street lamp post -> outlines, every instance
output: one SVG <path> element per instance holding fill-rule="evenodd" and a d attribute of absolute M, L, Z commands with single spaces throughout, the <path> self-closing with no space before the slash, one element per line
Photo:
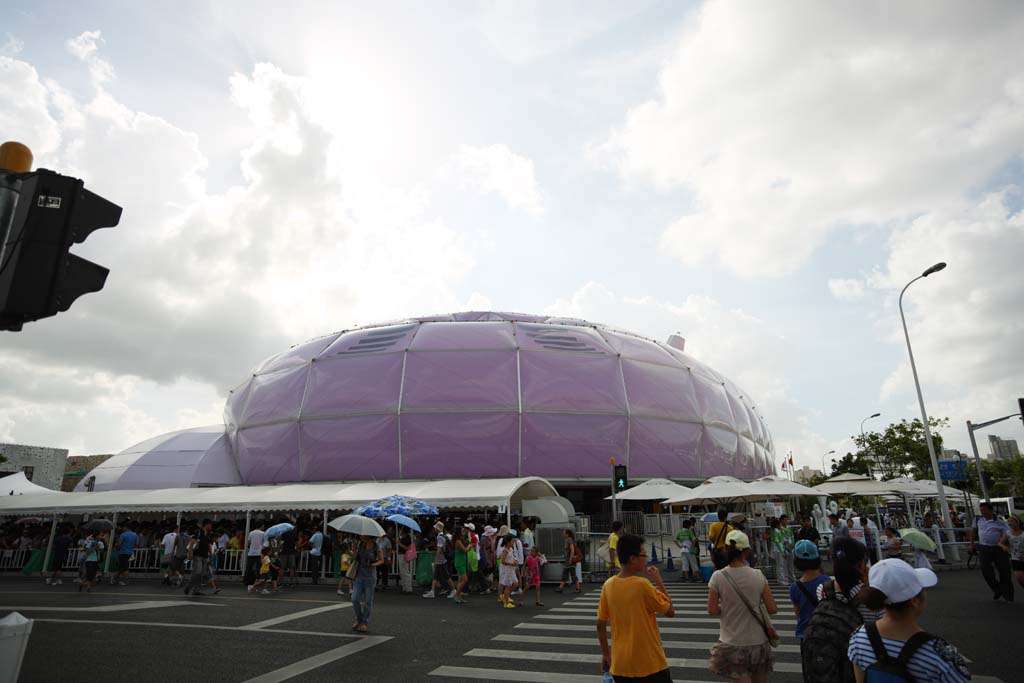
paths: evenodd
<path fill-rule="evenodd" d="M 936 483 L 942 517 L 949 524 L 951 520 L 944 487 L 939 470 L 938 461 L 930 430 L 928 417 L 923 398 L 902 303 L 903 296 L 908 288 L 916 281 L 946 268 L 946 262 L 940 262 L 927 269 L 919 276 L 907 283 L 899 295 L 898 303 L 912 371 L 928 447 L 935 483 Z M 958 559 L 955 546 L 951 546 L 951 554 L 954 560 Z M 947 531 L 947 538 L 950 543 L 955 542 L 951 531 Z"/>
<path fill-rule="evenodd" d="M 860 425 L 860 431 L 862 438 L 862 443 L 865 443 L 866 440 L 864 430 L 864 423 L 868 420 L 878 417 L 880 417 L 880 413 L 877 412 L 863 419 Z M 869 476 L 873 476 L 870 471 L 870 464 L 869 467 Z"/>
<path fill-rule="evenodd" d="M 827 476 L 828 473 L 826 472 L 825 459 L 827 456 L 835 453 L 835 450 L 831 450 L 822 455 L 822 461 L 823 469 L 822 467 L 823 475 Z"/>

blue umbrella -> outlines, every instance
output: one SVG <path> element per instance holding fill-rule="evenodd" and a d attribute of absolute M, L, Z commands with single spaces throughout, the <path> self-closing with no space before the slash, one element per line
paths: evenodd
<path fill-rule="evenodd" d="M 409 528 L 417 532 L 421 532 L 421 529 L 419 525 L 416 521 L 405 515 L 399 514 L 394 514 L 387 517 L 388 520 Z"/>
<path fill-rule="evenodd" d="M 282 534 L 287 531 L 294 529 L 294 525 L 287 523 L 279 523 L 267 529 L 264 535 L 265 538 L 272 538 Z"/>
<path fill-rule="evenodd" d="M 434 506 L 420 500 L 403 496 L 393 495 L 364 505 L 354 510 L 353 514 L 374 518 L 386 517 L 397 514 L 409 516 L 438 515 L 438 509 Z"/>

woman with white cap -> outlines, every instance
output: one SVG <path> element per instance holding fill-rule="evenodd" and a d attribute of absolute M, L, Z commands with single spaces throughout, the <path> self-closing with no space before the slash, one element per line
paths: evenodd
<path fill-rule="evenodd" d="M 848 654 L 858 683 L 871 680 L 875 671 L 879 676 L 888 675 L 887 680 L 912 680 L 918 683 L 966 683 L 970 678 L 965 661 L 956 648 L 940 638 L 924 631 L 917 623 L 927 604 L 925 589 L 937 585 L 937 575 L 930 569 L 913 567 L 901 559 L 885 559 L 871 567 L 863 599 L 870 609 L 884 608 L 884 615 L 877 621 L 857 629 L 850 640 Z"/>
<path fill-rule="evenodd" d="M 773 643 L 777 643 L 779 635 L 770 624 L 768 615 L 777 613 L 778 609 L 764 573 L 748 566 L 747 562 L 750 552 L 749 538 L 742 531 L 733 530 L 725 537 L 724 548 L 727 565 L 713 573 L 709 583 L 707 610 L 710 616 L 721 615 L 719 640 L 711 649 L 709 670 L 736 683 L 765 683 L 774 665 Z"/>

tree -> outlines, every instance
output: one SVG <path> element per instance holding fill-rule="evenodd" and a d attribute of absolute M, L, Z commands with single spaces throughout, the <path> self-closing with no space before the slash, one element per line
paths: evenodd
<path fill-rule="evenodd" d="M 900 476 L 910 476 L 916 479 L 931 479 L 933 475 L 930 455 L 922 421 L 916 418 L 911 421 L 904 420 L 891 424 L 882 432 L 872 432 L 852 437 L 858 449 L 855 454 L 847 454 L 854 460 L 869 464 L 873 473 L 881 475 L 885 480 Z M 936 453 L 941 453 L 943 440 L 938 430 L 949 425 L 948 418 L 929 418 L 933 442 Z"/>
<path fill-rule="evenodd" d="M 1024 495 L 1024 457 L 1017 457 L 1009 459 L 989 460 L 982 461 L 982 469 L 992 474 L 995 484 L 989 492 L 991 496 L 1002 497 Z M 973 488 L 977 490 L 981 488 L 977 484 L 977 476 L 975 471 L 972 477 Z"/>
<path fill-rule="evenodd" d="M 859 452 L 857 453 L 848 453 L 841 459 L 837 461 L 833 461 L 830 477 L 846 473 L 853 473 L 867 476 L 869 472 L 869 463 L 865 455 Z"/>

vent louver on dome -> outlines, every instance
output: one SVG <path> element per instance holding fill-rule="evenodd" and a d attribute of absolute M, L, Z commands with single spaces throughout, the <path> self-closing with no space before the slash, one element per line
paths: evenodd
<path fill-rule="evenodd" d="M 405 333 L 414 328 L 414 324 L 405 326 L 368 332 L 365 337 L 341 350 L 336 351 L 334 355 L 347 355 L 360 354 L 378 351 L 394 346 L 399 340 L 405 337 Z"/>
<path fill-rule="evenodd" d="M 550 328 L 525 333 L 528 337 L 532 338 L 538 345 L 548 349 L 592 353 L 601 353 L 601 351 L 579 337 L 568 332 L 566 328 Z"/>

